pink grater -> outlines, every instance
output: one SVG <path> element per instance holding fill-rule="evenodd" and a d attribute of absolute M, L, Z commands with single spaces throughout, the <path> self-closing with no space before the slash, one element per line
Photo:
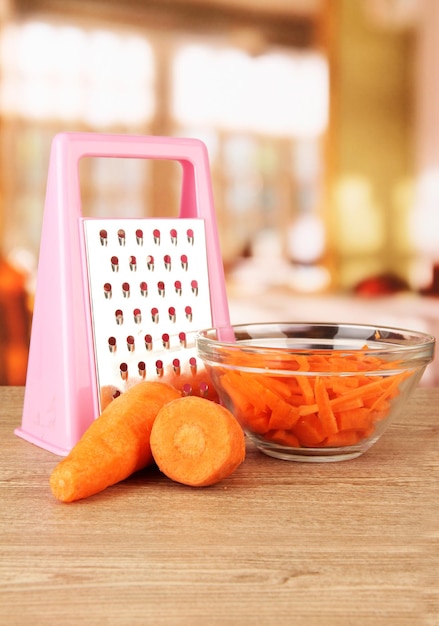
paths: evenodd
<path fill-rule="evenodd" d="M 62 133 L 54 137 L 51 152 L 44 215 L 22 424 L 15 432 L 24 439 L 59 455 L 66 455 L 101 411 L 101 398 L 104 391 L 116 395 L 141 380 L 165 380 L 171 375 L 186 381 L 182 389 L 186 394 L 209 395 L 208 381 L 203 379 L 203 370 L 195 355 L 195 332 L 204 327 L 228 325 L 229 319 L 223 268 L 217 232 L 207 151 L 203 143 L 194 139 L 78 133 Z M 82 217 L 78 167 L 82 157 L 102 157 L 164 159 L 179 162 L 183 172 L 180 213 L 178 218 L 151 219 L 121 218 L 98 219 Z"/>

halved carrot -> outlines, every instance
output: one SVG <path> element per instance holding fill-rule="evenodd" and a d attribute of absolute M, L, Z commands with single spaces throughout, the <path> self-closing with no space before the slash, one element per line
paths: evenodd
<path fill-rule="evenodd" d="M 111 402 L 101 414 L 90 426 L 68 455 L 55 467 L 50 478 L 50 486 L 54 497 L 64 502 L 70 502 L 91 496 L 126 478 L 135 472 L 152 463 L 153 459 L 150 446 L 150 436 L 152 425 L 159 410 L 165 403 L 180 397 L 180 392 L 165 383 L 157 382 L 139 382 Z"/>
<path fill-rule="evenodd" d="M 242 428 L 234 417 L 225 407 L 202 398 L 187 396 L 166 404 L 158 413 L 153 425 L 151 435 L 151 450 L 159 469 L 167 476 L 173 480 L 186 485 L 197 487 L 212 485 L 229 476 L 245 459 L 245 438 Z"/>

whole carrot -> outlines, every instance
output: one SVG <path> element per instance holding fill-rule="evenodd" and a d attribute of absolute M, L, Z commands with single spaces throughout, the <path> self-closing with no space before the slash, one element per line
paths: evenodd
<path fill-rule="evenodd" d="M 64 502 L 70 502 L 91 496 L 126 478 L 135 472 L 152 463 L 153 459 L 150 444 L 150 435 L 153 423 L 158 412 L 167 403 L 181 396 L 179 391 L 167 384 L 160 382 L 150 382 L 144 381 L 137 384 L 112 401 L 90 426 L 68 455 L 55 468 L 50 478 L 50 486 L 54 497 Z"/>

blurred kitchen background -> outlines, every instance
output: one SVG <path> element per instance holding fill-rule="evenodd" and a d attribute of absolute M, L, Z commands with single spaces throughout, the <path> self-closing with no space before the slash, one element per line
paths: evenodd
<path fill-rule="evenodd" d="M 24 384 L 50 147 L 54 134 L 67 130 L 200 137 L 208 148 L 232 321 L 348 321 L 409 327 L 439 335 L 439 46 L 439 4 L 438 0 L 93 0 L 0 0 L 0 384 Z M 168 216 L 178 213 L 180 174 L 175 163 L 107 159 L 84 160 L 80 174 L 83 213 L 88 216 Z M 436 359 L 425 375 L 423 385 L 439 385 L 439 367 Z"/>

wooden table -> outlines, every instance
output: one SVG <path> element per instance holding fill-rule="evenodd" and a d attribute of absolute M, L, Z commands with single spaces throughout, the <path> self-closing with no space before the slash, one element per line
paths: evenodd
<path fill-rule="evenodd" d="M 419 389 L 401 417 L 369 452 L 356 460 L 324 464 L 304 464 L 271 459 L 249 447 L 247 460 L 232 477 L 213 487 L 198 490 L 173 483 L 152 468 L 90 499 L 67 505 L 54 500 L 48 487 L 49 474 L 59 458 L 16 437 L 12 430 L 21 423 L 23 389 L 2 387 L 0 391 L 0 624 L 5 626 L 78 625 L 296 626 L 412 626 L 439 625 L 439 389 Z"/>

